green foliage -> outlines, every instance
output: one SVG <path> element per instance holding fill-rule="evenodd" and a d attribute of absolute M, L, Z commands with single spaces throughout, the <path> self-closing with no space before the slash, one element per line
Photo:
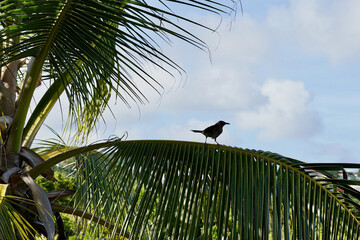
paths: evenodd
<path fill-rule="evenodd" d="M 61 173 L 60 171 L 56 171 L 54 176 L 56 180 L 57 181 L 50 181 L 42 177 L 37 177 L 36 181 L 46 192 L 50 192 L 54 191 L 67 189 L 68 190 L 76 190 L 76 186 L 75 179 L 74 177 L 65 175 L 65 173 Z M 67 236 L 69 237 L 71 236 L 75 236 L 75 231 L 74 233 L 75 225 L 73 221 L 74 221 L 69 214 L 61 214 L 65 227 L 65 231 Z M 71 200 L 71 196 L 58 200 L 56 200 L 56 203 L 66 206 L 71 206 L 73 205 L 73 201 Z"/>
<path fill-rule="evenodd" d="M 46 192 L 50 192 L 58 190 L 65 190 L 63 189 L 72 190 L 76 191 L 76 187 L 75 178 L 71 176 L 67 176 L 63 173 L 57 171 L 54 176 L 56 180 L 54 181 L 50 181 L 46 179 L 43 177 L 37 177 L 36 181 Z M 71 201 L 71 197 L 67 197 L 56 201 L 56 203 L 61 204 L 67 206 L 72 206 L 73 202 Z"/>

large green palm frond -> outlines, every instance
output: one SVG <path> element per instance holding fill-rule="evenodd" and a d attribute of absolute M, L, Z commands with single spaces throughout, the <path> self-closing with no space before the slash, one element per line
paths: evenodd
<path fill-rule="evenodd" d="M 87 230 L 94 234 L 104 231 L 110 239 L 126 236 L 132 239 L 307 239 L 359 239 L 360 235 L 359 192 L 351 185 L 360 186 L 360 180 L 338 179 L 334 174 L 340 169 L 345 172 L 345 168 L 360 168 L 359 164 L 308 165 L 302 162 L 271 153 L 223 146 L 207 145 L 196 143 L 168 141 L 115 141 L 111 147 L 99 152 L 92 152 L 77 157 L 78 169 L 77 173 L 78 189 L 74 197 L 74 208 L 94 215 L 93 220 L 100 224 L 106 221 L 108 228 L 95 228 L 87 224 Z"/>
<path fill-rule="evenodd" d="M 0 32 L 0 38 L 7 41 L 0 54 L 1 66 L 5 66 L 17 59 L 34 57 L 34 62 L 28 73 L 28 78 L 20 97 L 22 104 L 18 108 L 22 115 L 15 118 L 16 125 L 22 126 L 28 107 L 40 73 L 44 73 L 43 80 L 50 79 L 51 84 L 56 86 L 47 97 L 36 113 L 40 114 L 47 107 L 46 102 L 53 102 L 53 98 L 58 99 L 60 94 L 65 90 L 73 114 L 82 122 L 85 121 L 92 128 L 94 119 L 100 115 L 113 93 L 127 104 L 130 99 L 141 103 L 146 101 L 146 97 L 132 79 L 137 76 L 159 92 L 162 86 L 143 67 L 144 62 L 149 63 L 171 74 L 171 69 L 182 71 L 180 67 L 163 53 L 158 44 L 160 40 L 168 41 L 169 37 L 179 38 L 201 49 L 207 48 L 205 43 L 188 31 L 186 22 L 203 28 L 207 27 L 175 13 L 171 8 L 182 6 L 199 9 L 216 13 L 228 13 L 233 10 L 229 7 L 232 1 L 223 4 L 208 0 L 194 1 L 159 1 L 149 2 L 141 0 L 47 0 L 25 1 L 4 0 L 0 6 L 0 20 L 3 28 Z M 81 111 L 89 107 L 98 113 L 89 118 L 87 113 Z M 45 118 L 43 113 L 33 118 Z M 14 138 L 18 138 L 18 134 Z"/>

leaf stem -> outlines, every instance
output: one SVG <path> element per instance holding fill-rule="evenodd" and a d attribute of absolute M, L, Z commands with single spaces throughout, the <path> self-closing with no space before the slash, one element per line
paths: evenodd
<path fill-rule="evenodd" d="M 114 139 L 116 140 L 112 140 L 82 147 L 81 147 L 74 149 L 68 151 L 55 156 L 40 164 L 35 167 L 29 171 L 29 175 L 34 179 L 46 170 L 59 163 L 70 158 L 84 153 L 103 148 L 108 147 L 119 141 L 119 139 Z"/>
<path fill-rule="evenodd" d="M 35 88 L 44 63 L 50 49 L 54 41 L 60 27 L 72 3 L 72 0 L 68 0 L 64 5 L 50 32 L 48 37 L 43 47 L 35 59 L 33 65 L 30 70 L 29 77 L 25 81 L 23 89 L 19 97 L 18 105 L 13 124 L 10 130 L 8 142 L 6 148 L 7 152 L 19 152 L 21 147 L 22 138 L 26 117 Z"/>

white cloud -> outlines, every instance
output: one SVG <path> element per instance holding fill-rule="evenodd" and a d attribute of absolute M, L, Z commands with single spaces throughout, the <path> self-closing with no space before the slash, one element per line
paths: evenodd
<path fill-rule="evenodd" d="M 360 57 L 360 29 L 357 24 L 360 20 L 360 1 L 356 0 L 331 1 L 327 0 L 305 0 L 301 1 L 295 0 L 291 0 L 289 6 L 276 6 L 271 8 L 268 14 L 266 22 L 273 38 L 294 46 L 299 47 L 311 53 L 320 54 L 329 58 L 334 62 L 338 62 L 355 57 Z"/>
<path fill-rule="evenodd" d="M 238 113 L 238 124 L 243 129 L 260 129 L 259 136 L 262 139 L 271 140 L 283 138 L 299 138 L 312 136 L 320 130 L 321 126 L 321 121 L 317 113 L 309 109 L 308 105 L 311 99 L 309 92 L 305 88 L 303 83 L 289 80 L 277 80 L 271 79 L 266 81 L 260 90 L 263 95 L 269 99 L 264 105 L 249 111 L 245 111 Z"/>
<path fill-rule="evenodd" d="M 270 49 L 270 43 L 265 30 L 265 27 L 253 20 L 249 15 L 246 14 L 237 18 L 231 25 L 227 24 L 223 26 L 218 30 L 220 37 L 218 44 L 218 46 L 214 45 L 218 42 L 214 42 L 216 38 L 208 36 L 203 37 L 206 39 L 213 39 L 210 43 L 210 49 L 213 50 L 214 60 L 214 64 L 220 64 L 226 66 L 238 66 L 241 64 L 251 65 L 252 64 L 259 64 L 269 57 Z"/>
<path fill-rule="evenodd" d="M 242 71 L 216 67 L 211 68 L 205 68 L 196 73 L 196 77 L 192 80 L 189 80 L 184 87 L 175 92 L 174 91 L 164 97 L 160 107 L 174 112 L 191 111 L 220 111 L 246 109 L 258 104 L 264 100 L 261 95 L 257 91 L 257 83 L 246 71 Z"/>
<path fill-rule="evenodd" d="M 191 129 L 202 129 L 201 125 L 202 125 L 200 121 L 192 119 L 191 119 L 186 122 L 183 122 L 168 124 L 157 129 L 156 128 L 156 133 L 162 138 L 168 139 L 185 140 L 189 141 L 190 140 L 202 141 L 206 138 L 202 135 L 191 132 Z M 206 124 L 202 126 L 204 126 L 211 125 L 208 123 L 204 123 Z"/>
<path fill-rule="evenodd" d="M 209 32 L 200 32 L 200 38 L 208 40 L 209 46 L 211 53 L 211 59 L 200 51 L 192 47 L 187 46 L 182 49 L 182 44 L 175 41 L 172 47 L 164 47 L 164 51 L 174 59 L 177 59 L 179 64 L 187 71 L 188 75 L 180 81 L 174 82 L 174 79 L 159 72 L 152 72 L 152 76 L 160 80 L 166 90 L 161 99 L 160 108 L 178 112 L 191 110 L 198 111 L 209 111 L 243 109 L 247 109 L 257 105 L 264 100 L 257 90 L 258 86 L 256 75 L 253 70 L 260 62 L 264 62 L 269 56 L 269 43 L 261 25 L 257 24 L 248 16 L 242 16 L 233 23 L 230 31 L 230 26 L 225 24 L 218 30 L 218 34 Z M 211 17 L 207 17 L 207 23 L 213 26 L 218 19 Z M 149 97 L 151 102 L 156 102 L 160 97 L 154 94 Z M 139 82 L 139 88 L 146 87 Z"/>

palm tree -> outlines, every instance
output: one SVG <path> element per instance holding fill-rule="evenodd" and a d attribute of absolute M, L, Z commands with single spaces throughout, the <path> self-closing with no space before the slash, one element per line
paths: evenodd
<path fill-rule="evenodd" d="M 0 3 L 1 15 L 1 79 L 0 83 L 1 131 L 0 239 L 33 239 L 41 234 L 50 239 L 66 239 L 61 214 L 69 214 L 77 218 L 79 225 L 78 238 L 137 239 L 360 239 L 359 193 L 352 185 L 359 185 L 359 180 L 347 179 L 347 168 L 360 168 L 360 164 L 309 164 L 272 153 L 230 147 L 171 141 L 124 141 L 121 137 L 81 146 L 67 146 L 61 143 L 43 142 L 39 149 L 34 149 L 32 145 L 37 133 L 60 96 L 65 95 L 70 107 L 68 124 L 78 126 L 74 139 L 86 140 L 107 107 L 112 95 L 118 97 L 127 105 L 129 101 L 146 102 L 146 97 L 131 79 L 136 75 L 159 92 L 162 86 L 142 68 L 142 62 L 148 62 L 170 74 L 172 69 L 183 71 L 180 67 L 158 48 L 157 42 L 172 37 L 178 38 L 200 49 L 206 49 L 206 44 L 186 29 L 182 23 L 187 23 L 211 30 L 207 27 L 175 13 L 171 8 L 179 6 L 194 8 L 219 14 L 227 14 L 233 11 L 233 2 L 219 3 L 210 0 L 162 1 L 148 3 L 142 0 L 35 0 L 29 1 L 5 0 Z M 50 181 L 54 181 L 54 173 L 51 168 L 65 161 L 72 163 L 77 186 L 75 191 L 67 190 L 46 192 L 34 181 L 41 175 Z M 46 92 L 38 101 L 33 111 L 28 110 L 35 90 L 43 82 L 48 85 Z M 56 201 L 70 195 L 72 200 L 66 205 L 61 205 Z"/>

